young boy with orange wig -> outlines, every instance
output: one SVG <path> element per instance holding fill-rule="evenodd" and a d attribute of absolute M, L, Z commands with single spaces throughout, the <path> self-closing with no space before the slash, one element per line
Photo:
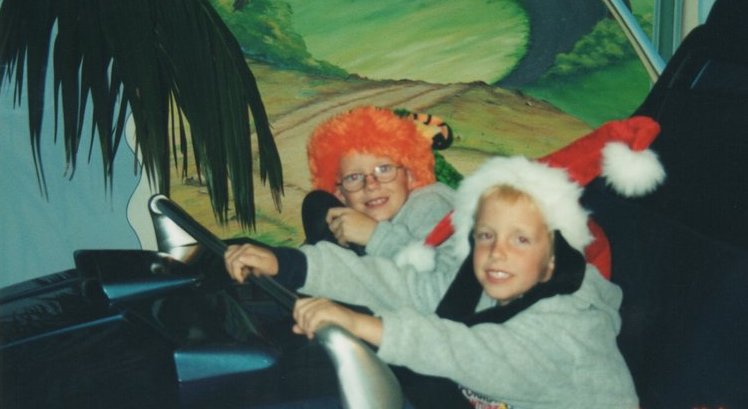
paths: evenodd
<path fill-rule="evenodd" d="M 308 245 L 324 239 L 351 248 L 360 255 L 364 253 L 392 259 L 409 243 L 422 241 L 437 222 L 453 209 L 453 189 L 436 181 L 431 137 L 410 117 L 400 115 L 388 109 L 364 105 L 336 116 L 317 127 L 311 136 L 307 146 L 308 162 L 314 191 L 307 196 L 302 207 L 302 216 Z"/>

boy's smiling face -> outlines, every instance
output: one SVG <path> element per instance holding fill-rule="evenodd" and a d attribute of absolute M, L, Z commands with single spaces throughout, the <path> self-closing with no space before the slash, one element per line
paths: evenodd
<path fill-rule="evenodd" d="M 551 238 L 543 217 L 540 211 L 531 199 L 525 196 L 507 198 L 500 196 L 496 191 L 481 199 L 474 228 L 474 236 L 475 244 L 473 258 L 473 266 L 476 277 L 486 293 L 504 305 L 518 298 L 539 283 L 548 281 L 552 277 L 554 265 L 551 247 Z"/>
<path fill-rule="evenodd" d="M 407 199 L 411 189 L 412 182 L 410 172 L 404 168 L 396 169 L 396 174 L 394 180 L 382 183 L 376 180 L 373 174 L 376 167 L 384 165 L 400 166 L 388 157 L 357 153 L 349 153 L 341 158 L 340 165 L 339 178 L 359 173 L 364 175 L 365 182 L 363 188 L 354 192 L 348 192 L 342 186 L 338 186 L 335 193 L 336 197 L 348 206 L 378 221 L 390 220 L 398 213 Z"/>

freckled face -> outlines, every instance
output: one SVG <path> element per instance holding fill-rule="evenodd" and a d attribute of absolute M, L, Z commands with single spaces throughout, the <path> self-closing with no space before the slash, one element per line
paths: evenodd
<path fill-rule="evenodd" d="M 350 174 L 357 173 L 366 174 L 364 188 L 355 192 L 348 192 L 340 186 L 336 189 L 335 196 L 348 206 L 378 221 L 390 220 L 397 214 L 407 200 L 412 184 L 410 173 L 405 167 L 398 170 L 395 179 L 389 182 L 382 183 L 376 180 L 372 175 L 374 168 L 385 164 L 398 165 L 388 157 L 357 153 L 351 153 L 342 157 L 340 163 L 340 178 Z"/>
<path fill-rule="evenodd" d="M 554 265 L 551 250 L 551 243 L 548 230 L 541 213 L 528 198 L 521 197 L 514 201 L 503 199 L 494 193 L 484 198 L 480 205 L 474 229 L 475 244 L 473 262 L 475 275 L 487 294 L 504 305 L 521 296 L 537 284 L 548 281 L 552 276 Z"/>

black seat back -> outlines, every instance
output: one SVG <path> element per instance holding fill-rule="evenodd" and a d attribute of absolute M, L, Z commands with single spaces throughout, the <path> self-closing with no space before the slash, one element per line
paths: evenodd
<path fill-rule="evenodd" d="M 748 2 L 741 0 L 717 0 L 706 23 L 692 31 L 676 52 L 646 99 L 634 114 L 651 116 L 661 124 L 663 130 L 652 146 L 659 156 L 669 176 L 657 193 L 642 199 L 625 199 L 610 191 L 600 179 L 588 186 L 583 200 L 608 236 L 612 253 L 612 280 L 623 288 L 624 299 L 621 311 L 623 323 L 619 344 L 634 377 L 642 408 L 729 408 L 748 407 L 748 391 L 745 378 L 748 373 L 748 171 L 743 162 L 748 156 Z"/>
<path fill-rule="evenodd" d="M 624 296 L 621 312 L 623 323 L 618 343 L 634 377 L 643 409 L 667 408 L 721 407 L 728 408 L 748 407 L 748 390 L 745 377 L 748 370 L 748 252 L 712 239 L 625 199 L 616 197 L 596 181 L 584 198 L 585 204 L 593 209 L 597 220 L 605 230 L 611 244 L 613 270 L 612 280 L 623 288 Z"/>
<path fill-rule="evenodd" d="M 748 2 L 741 0 L 726 0 L 716 2 L 706 23 L 692 31 L 676 52 L 647 98 L 634 114 L 651 116 L 661 124 L 662 131 L 651 147 L 658 153 L 668 173 L 668 180 L 657 192 L 641 200 L 642 204 L 711 237 L 748 248 L 748 175 L 745 164 L 748 157 Z"/>

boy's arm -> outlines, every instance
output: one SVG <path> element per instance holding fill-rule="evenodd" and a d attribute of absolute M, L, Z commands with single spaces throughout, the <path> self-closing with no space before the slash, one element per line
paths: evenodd
<path fill-rule="evenodd" d="M 345 303 L 366 306 L 375 312 L 381 309 L 394 308 L 405 305 L 412 306 L 417 303 L 427 310 L 433 311 L 451 282 L 450 274 L 434 275 L 425 281 L 422 274 L 411 268 L 398 266 L 393 260 L 369 255 L 359 256 L 352 252 L 335 244 L 327 242 L 321 242 L 314 245 L 305 245 L 300 248 L 306 257 L 307 265 L 307 275 L 303 287 L 299 288 L 299 292 L 310 295 L 334 299 Z M 451 276 L 457 271 L 456 267 Z"/>
<path fill-rule="evenodd" d="M 245 282 L 249 275 L 274 277 L 279 283 L 288 288 L 295 290 L 302 286 L 306 279 L 307 266 L 306 258 L 302 252 L 297 249 L 285 247 L 263 247 L 251 244 L 229 245 L 224 255 L 224 260 L 227 271 L 234 280 L 241 283 Z"/>
<path fill-rule="evenodd" d="M 293 329 L 295 333 L 304 334 L 311 339 L 316 331 L 325 324 L 335 324 L 347 330 L 357 337 L 377 347 L 381 343 L 382 331 L 382 322 L 378 317 L 357 312 L 324 298 L 307 298 L 297 300 L 294 309 L 293 316 L 296 323 Z"/>

